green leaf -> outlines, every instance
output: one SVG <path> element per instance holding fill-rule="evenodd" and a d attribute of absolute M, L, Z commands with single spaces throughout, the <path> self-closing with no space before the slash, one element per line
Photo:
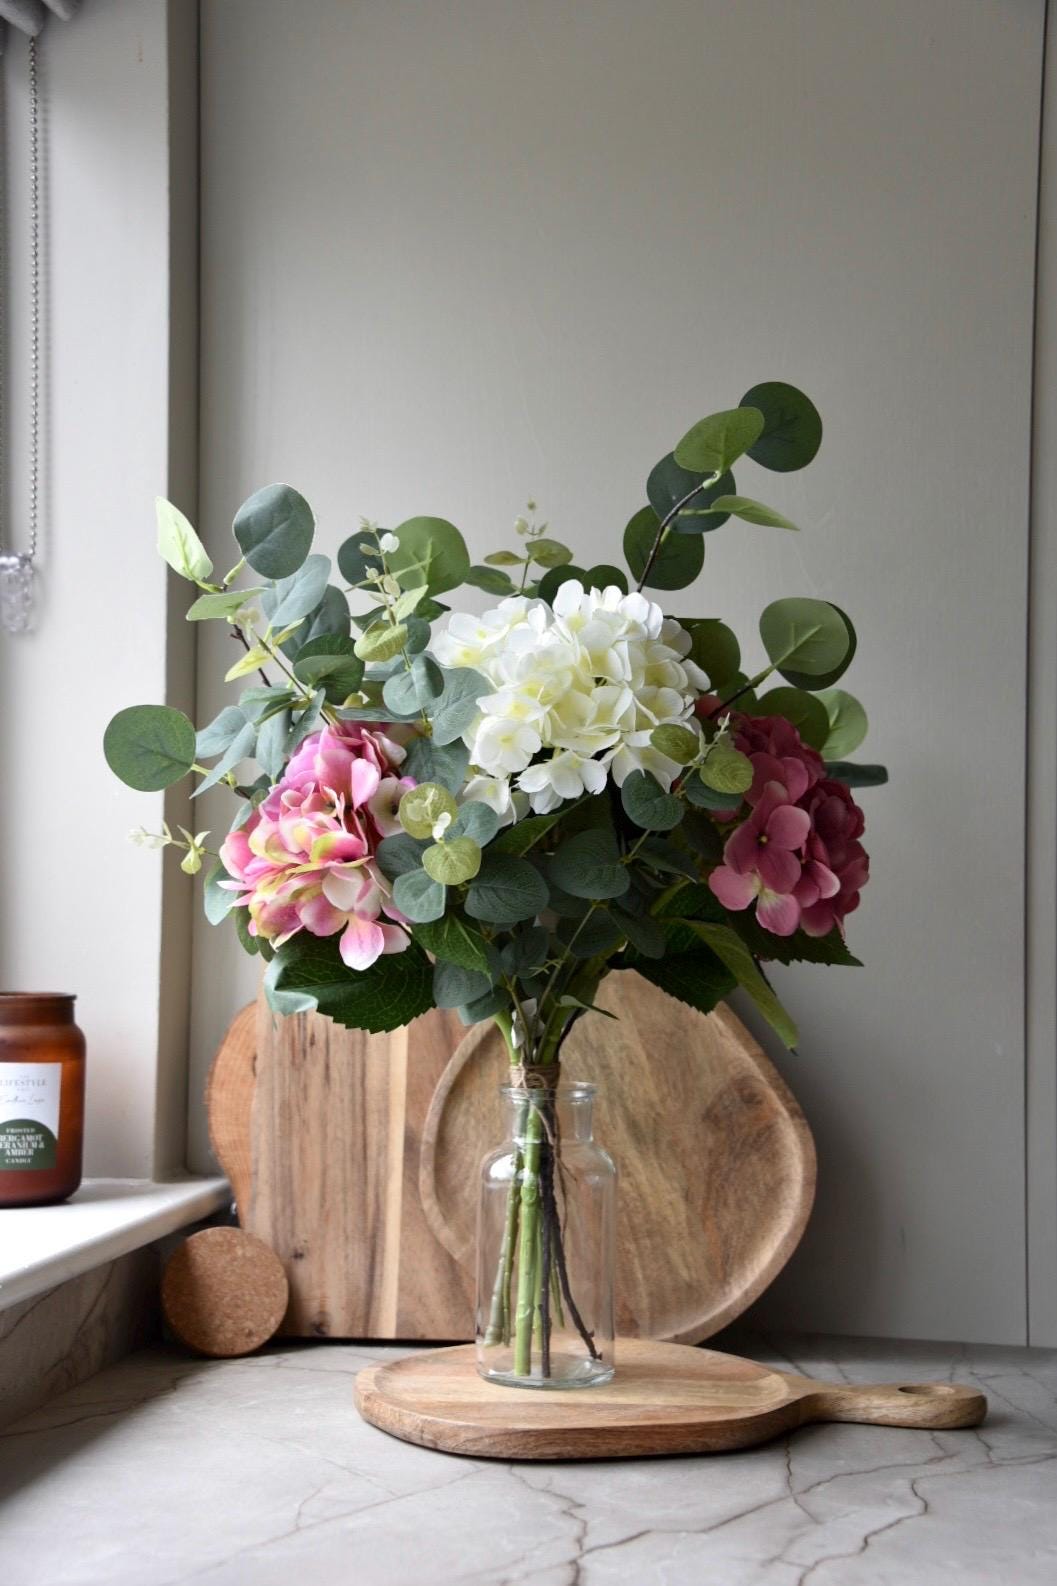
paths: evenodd
<path fill-rule="evenodd" d="M 528 978 L 539 972 L 548 961 L 550 950 L 549 932 L 541 926 L 531 925 L 516 932 L 510 942 L 503 948 L 500 956 L 502 968 L 507 975 L 516 978 Z"/>
<path fill-rule="evenodd" d="M 509 576 L 497 568 L 479 565 L 470 566 L 463 582 L 490 594 L 502 597 L 514 595 L 517 587 Z"/>
<path fill-rule="evenodd" d="M 307 645 L 324 636 L 337 636 L 348 637 L 350 630 L 350 617 L 347 599 L 341 590 L 333 585 L 328 585 L 319 604 L 309 616 L 296 635 L 281 646 L 285 654 L 295 657 Z"/>
<path fill-rule="evenodd" d="M 208 922 L 213 925 L 221 923 L 236 904 L 237 893 L 220 887 L 219 882 L 231 879 L 222 864 L 218 860 L 206 875 L 203 887 L 203 909 Z"/>
<path fill-rule="evenodd" d="M 458 836 L 450 840 L 446 839 L 427 848 L 422 858 L 423 867 L 430 877 L 443 885 L 460 885 L 473 879 L 480 871 L 482 855 L 480 846 L 470 837 Z"/>
<path fill-rule="evenodd" d="M 307 502 L 297 491 L 284 484 L 272 484 L 256 492 L 240 508 L 233 522 L 233 533 L 249 565 L 265 578 L 282 579 L 295 573 L 308 556 L 315 527 L 313 514 Z"/>
<path fill-rule="evenodd" d="M 620 897 L 627 892 L 630 882 L 627 867 L 623 864 L 612 831 L 596 830 L 583 832 L 564 841 L 552 858 L 549 872 L 557 886 L 573 897 L 596 900 Z"/>
<path fill-rule="evenodd" d="M 403 953 L 381 955 L 369 969 L 360 972 L 348 969 L 339 955 L 339 935 L 320 938 L 302 930 L 277 951 L 274 963 L 280 966 L 270 977 L 272 991 L 312 997 L 321 1013 L 343 1026 L 375 1033 L 398 1029 L 432 1007 L 432 968 L 424 952 L 412 942 Z"/>
<path fill-rule="evenodd" d="M 657 920 L 648 915 L 637 916 L 617 907 L 611 907 L 609 911 L 616 925 L 637 952 L 652 960 L 664 957 L 667 946 L 664 930 Z"/>
<path fill-rule="evenodd" d="M 545 537 L 527 541 L 527 551 L 532 562 L 549 569 L 570 564 L 573 559 L 573 552 L 559 542 Z"/>
<path fill-rule="evenodd" d="M 469 750 L 460 740 L 441 746 L 432 738 L 418 736 L 408 744 L 406 758 L 401 767 L 401 774 L 413 777 L 419 782 L 430 781 L 438 783 L 457 794 L 463 788 L 469 759 Z"/>
<path fill-rule="evenodd" d="M 571 956 L 582 960 L 613 951 L 625 940 L 625 934 L 607 909 L 597 908 L 587 918 L 563 920 L 558 930 L 558 938 L 567 948 Z"/>
<path fill-rule="evenodd" d="M 764 427 L 764 415 L 751 407 L 742 407 L 713 414 L 696 423 L 683 437 L 673 451 L 675 462 L 684 469 L 705 474 L 723 473 L 758 440 Z"/>
<path fill-rule="evenodd" d="M 820 446 L 822 435 L 822 421 L 812 402 L 798 389 L 783 382 L 767 382 L 756 386 L 746 393 L 741 402 L 742 407 L 759 411 L 763 417 L 763 428 L 759 438 L 749 449 L 749 456 L 760 465 L 775 471 L 784 472 L 800 469 L 812 461 Z"/>
<path fill-rule="evenodd" d="M 736 986 L 736 978 L 714 954 L 705 951 L 698 945 L 694 951 L 680 954 L 668 953 L 662 959 L 634 958 L 632 966 L 640 974 L 671 996 L 706 1015 Z"/>
<path fill-rule="evenodd" d="M 210 724 L 196 733 L 195 758 L 210 758 L 225 751 L 243 729 L 250 718 L 242 707 L 229 705 L 223 708 Z"/>
<path fill-rule="evenodd" d="M 686 766 L 696 759 L 701 750 L 702 744 L 699 732 L 686 726 L 675 724 L 664 724 L 652 730 L 649 743 L 660 753 L 680 765 Z"/>
<path fill-rule="evenodd" d="M 712 689 L 719 689 L 737 675 L 741 663 L 740 648 L 736 635 L 720 619 L 705 618 L 701 619 L 679 619 L 682 626 L 691 634 L 692 644 L 690 658 L 707 673 Z"/>
<path fill-rule="evenodd" d="M 749 949 L 738 935 L 728 926 L 702 922 L 690 922 L 694 931 L 727 967 L 750 997 L 760 1012 L 790 1050 L 796 1049 L 798 1036 L 795 1024 L 761 973 Z"/>
<path fill-rule="evenodd" d="M 432 741 L 439 746 L 445 746 L 462 737 L 478 714 L 476 702 L 480 696 L 491 691 L 493 685 L 481 674 L 469 668 L 457 668 L 444 672 L 444 691 L 431 707 Z"/>
<path fill-rule="evenodd" d="M 484 563 L 491 567 L 508 567 L 524 565 L 528 557 L 509 551 L 502 550 L 488 555 L 484 558 Z"/>
<path fill-rule="evenodd" d="M 497 835 L 493 844 L 493 851 L 518 856 L 525 854 L 552 829 L 562 816 L 562 812 L 547 815 L 529 816 L 506 828 Z"/>
<path fill-rule="evenodd" d="M 447 839 L 458 837 L 468 837 L 482 847 L 491 841 L 499 829 L 499 816 L 491 806 L 479 801 L 471 800 L 462 805 L 446 835 Z"/>
<path fill-rule="evenodd" d="M 325 696 L 324 690 L 320 689 L 314 695 L 311 702 L 301 713 L 289 728 L 284 745 L 284 759 L 290 757 L 304 740 L 308 736 L 318 728 L 321 719 Z"/>
<path fill-rule="evenodd" d="M 490 923 L 507 925 L 534 918 L 547 906 L 548 888 L 539 872 L 527 860 L 490 852 L 484 856 L 479 873 L 470 886 L 465 907 L 471 917 Z"/>
<path fill-rule="evenodd" d="M 284 710 L 269 717 L 260 728 L 257 740 L 255 755 L 258 764 L 272 780 L 278 779 L 282 772 L 286 757 L 286 743 L 290 732 L 291 718 L 289 711 Z"/>
<path fill-rule="evenodd" d="M 850 953 L 839 930 L 835 928 L 825 937 L 812 937 L 800 928 L 790 937 L 778 937 L 762 928 L 748 910 L 733 917 L 729 922 L 746 944 L 754 957 L 787 965 L 796 962 L 804 962 L 845 967 L 862 967 L 861 962 Z"/>
<path fill-rule="evenodd" d="M 180 510 L 164 498 L 156 497 L 157 547 L 159 553 L 170 567 L 184 578 L 194 582 L 207 581 L 214 565 L 191 524 Z"/>
<path fill-rule="evenodd" d="M 248 589 L 241 589 L 218 592 L 210 592 L 200 595 L 193 603 L 186 614 L 186 621 L 196 621 L 214 619 L 232 621 L 241 608 L 252 601 L 262 593 L 262 588 L 258 586 Z"/>
<path fill-rule="evenodd" d="M 842 671 L 850 658 L 850 644 L 847 626 L 841 612 L 828 601 L 793 597 L 778 600 L 767 606 L 760 617 L 760 635 L 769 658 L 782 675 L 801 687 L 800 678 L 808 678 L 807 688 L 819 687 L 823 677 L 829 678 L 834 670 Z"/>
<path fill-rule="evenodd" d="M 158 791 L 171 785 L 188 773 L 195 761 L 195 728 L 183 712 L 164 706 L 142 705 L 125 708 L 113 717 L 104 733 L 103 748 L 107 763 L 113 773 L 128 786 L 140 791 Z"/>
<path fill-rule="evenodd" d="M 354 641 L 348 636 L 337 634 L 324 634 L 310 640 L 298 650 L 293 666 L 295 677 L 306 686 L 314 689 L 321 684 L 329 703 L 339 703 L 359 688 L 364 672 L 364 663 L 356 656 Z"/>
<path fill-rule="evenodd" d="M 326 589 L 331 567 L 329 558 L 318 553 L 307 557 L 302 566 L 293 574 L 278 581 L 272 589 L 266 590 L 261 602 L 261 607 L 273 631 L 277 632 L 305 618 L 318 608 Z"/>
<path fill-rule="evenodd" d="M 584 570 L 572 564 L 566 564 L 547 571 L 540 580 L 537 589 L 538 598 L 552 604 L 557 591 L 563 583 L 576 578 L 587 587 L 586 582 L 588 575 Z"/>
<path fill-rule="evenodd" d="M 644 581 L 646 588 L 670 590 L 684 588 L 696 579 L 703 565 L 704 555 L 703 537 L 668 532 Z M 624 532 L 623 547 L 624 555 L 634 579 L 641 582 L 660 527 L 660 521 L 651 505 L 638 511 L 630 520 Z"/>
<path fill-rule="evenodd" d="M 826 763 L 826 773 L 828 777 L 841 782 L 850 787 L 864 787 L 885 785 L 889 780 L 887 768 L 880 765 L 858 764 L 848 761 L 835 761 Z"/>
<path fill-rule="evenodd" d="M 796 531 L 798 526 L 768 506 L 751 498 L 733 494 L 721 496 L 714 501 L 708 513 L 721 512 L 728 516 L 733 515 L 752 524 L 781 528 Z"/>
<path fill-rule="evenodd" d="M 484 938 L 469 926 L 456 914 L 448 914 L 435 921 L 418 923 L 413 927 L 412 936 L 427 951 L 433 953 L 436 958 L 484 973 L 488 973 L 489 961 Z"/>
<path fill-rule="evenodd" d="M 752 764 L 748 757 L 728 743 L 718 742 L 711 747 L 699 773 L 701 780 L 707 788 L 722 795 L 742 795 L 752 786 L 754 773 Z"/>
<path fill-rule="evenodd" d="M 670 453 L 654 466 L 647 481 L 647 498 L 661 521 L 693 490 L 699 490 L 687 507 L 673 519 L 672 526 L 676 532 L 698 534 L 718 529 L 727 519 L 727 514 L 700 516 L 702 510 L 713 506 L 717 496 L 735 492 L 734 477 L 728 471 L 704 489 L 700 488 L 713 471 L 699 472 L 683 468 L 675 461 L 674 454 Z"/>
<path fill-rule="evenodd" d="M 363 661 L 369 663 L 380 663 L 391 659 L 398 655 L 404 647 L 408 636 L 408 627 L 404 624 L 391 624 L 386 620 L 382 620 L 371 627 L 356 640 L 354 646 L 355 654 Z"/>
<path fill-rule="evenodd" d="M 398 671 L 386 680 L 383 690 L 383 699 L 396 715 L 411 716 L 430 707 L 443 691 L 445 684 L 445 677 L 437 663 L 429 657 L 420 654 L 412 660 L 410 670 Z"/>
<path fill-rule="evenodd" d="M 636 856 L 636 862 L 647 868 L 666 874 L 677 875 L 697 882 L 701 869 L 693 856 L 676 843 L 660 838 L 652 838 L 643 843 Z"/>
<path fill-rule="evenodd" d="M 339 571 L 348 585 L 360 586 L 369 578 L 374 578 L 384 570 L 381 555 L 375 550 L 365 554 L 361 549 L 362 545 L 373 546 L 374 538 L 370 530 L 360 529 L 347 538 L 339 548 L 336 559 Z"/>
<path fill-rule="evenodd" d="M 247 909 L 239 909 L 234 915 L 234 922 L 239 942 L 243 950 L 250 956 L 258 956 L 262 950 L 263 938 L 249 934 L 250 918 Z"/>
<path fill-rule="evenodd" d="M 695 771 L 686 778 L 683 784 L 683 791 L 688 802 L 696 808 L 719 813 L 736 810 L 742 803 L 743 794 L 721 792 L 710 787 L 703 781 L 700 772 Z"/>
<path fill-rule="evenodd" d="M 828 688 L 839 680 L 847 670 L 855 655 L 857 647 L 857 635 L 850 618 L 840 607 L 834 606 L 844 624 L 848 642 L 848 648 L 841 662 L 830 671 L 817 676 L 804 673 L 788 667 L 782 668 L 782 675 L 794 686 L 812 691 Z"/>
<path fill-rule="evenodd" d="M 866 711 L 857 698 L 840 689 L 830 689 L 814 697 L 825 709 L 828 729 L 822 744 L 816 744 L 826 759 L 842 760 L 858 748 L 867 734 L 868 726 Z"/>
<path fill-rule="evenodd" d="M 377 862 L 384 876 L 391 881 L 404 874 L 421 869 L 422 854 L 428 843 L 413 838 L 403 833 L 399 833 L 383 838 L 376 851 Z"/>
<path fill-rule="evenodd" d="M 463 1025 L 471 1026 L 493 1016 L 497 1012 L 509 1006 L 505 994 L 497 988 L 490 987 L 487 993 L 471 1002 L 460 1006 L 457 1012 Z"/>
<path fill-rule="evenodd" d="M 438 920 L 444 913 L 446 905 L 446 887 L 435 880 L 421 867 L 398 875 L 393 884 L 393 900 L 400 912 L 411 922 L 426 923 Z"/>
<path fill-rule="evenodd" d="M 455 526 L 443 519 L 423 516 L 407 520 L 394 530 L 400 542 L 398 550 L 389 554 L 388 565 L 404 587 L 425 586 L 432 596 L 457 587 L 464 582 L 470 567 L 470 560 L 463 537 Z"/>
<path fill-rule="evenodd" d="M 233 770 L 243 760 L 253 755 L 257 739 L 257 726 L 251 722 L 246 722 L 230 744 L 221 758 L 193 791 L 190 797 L 195 798 L 219 782 L 221 778 Z"/>
<path fill-rule="evenodd" d="M 624 811 L 637 826 L 651 831 L 669 831 L 680 823 L 684 811 L 679 799 L 664 791 L 654 777 L 645 771 L 639 770 L 631 773 L 625 780 L 621 788 L 621 798 Z"/>
<path fill-rule="evenodd" d="M 270 652 L 262 645 L 257 645 L 252 647 L 235 662 L 227 671 L 224 678 L 224 682 L 235 681 L 241 677 L 249 675 L 260 668 L 270 660 Z"/>
<path fill-rule="evenodd" d="M 825 707 L 818 696 L 792 687 L 780 687 L 769 691 L 758 699 L 754 708 L 757 715 L 782 717 L 794 726 L 805 743 L 817 750 L 821 750 L 829 732 L 829 721 Z"/>
<path fill-rule="evenodd" d="M 437 821 L 445 814 L 454 820 L 457 810 L 456 800 L 452 793 L 441 784 L 424 782 L 404 793 L 400 801 L 398 812 L 400 822 L 406 832 L 416 839 L 430 839 Z"/>
<path fill-rule="evenodd" d="M 476 1001 L 492 991 L 492 983 L 489 974 L 440 959 L 433 968 L 433 1001 L 438 1008 L 453 1009 Z"/>
<path fill-rule="evenodd" d="M 609 564 L 598 564 L 580 576 L 586 590 L 596 589 L 603 592 L 607 587 L 617 586 L 624 594 L 628 594 L 628 580 L 626 574 L 618 568 Z"/>

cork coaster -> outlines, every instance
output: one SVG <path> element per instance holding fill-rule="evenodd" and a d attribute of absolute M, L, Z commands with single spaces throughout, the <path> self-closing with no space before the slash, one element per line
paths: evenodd
<path fill-rule="evenodd" d="M 288 1304 L 288 1283 L 281 1261 L 262 1240 L 236 1227 L 213 1227 L 193 1234 L 175 1251 L 165 1267 L 161 1289 L 162 1306 L 167 1323 L 180 1340 L 200 1353 L 214 1357 L 230 1357 L 250 1353 L 271 1338 L 281 1323 Z"/>

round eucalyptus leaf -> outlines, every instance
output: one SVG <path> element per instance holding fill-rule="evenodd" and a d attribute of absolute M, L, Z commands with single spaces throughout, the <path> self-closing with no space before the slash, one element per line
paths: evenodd
<path fill-rule="evenodd" d="M 447 835 L 451 838 L 465 836 L 473 839 L 475 843 L 482 847 L 492 840 L 499 828 L 499 816 L 492 807 L 482 802 L 472 800 L 461 805 Z"/>
<path fill-rule="evenodd" d="M 438 960 L 434 966 L 433 975 L 433 1001 L 438 1008 L 454 1009 L 470 1004 L 487 995 L 491 990 L 491 978 L 482 971 L 445 960 Z"/>
<path fill-rule="evenodd" d="M 760 696 L 753 709 L 757 715 L 782 717 L 794 726 L 803 742 L 821 752 L 829 733 L 830 725 L 826 708 L 816 695 L 793 687 L 777 687 Z"/>
<path fill-rule="evenodd" d="M 425 655 L 416 655 L 408 670 L 399 670 L 386 680 L 383 689 L 384 703 L 399 716 L 412 716 L 421 710 L 425 710 L 444 690 L 444 675 L 435 661 Z"/>
<path fill-rule="evenodd" d="M 405 647 L 408 635 L 407 624 L 391 624 L 387 621 L 380 621 L 371 627 L 356 640 L 354 647 L 355 653 L 363 662 L 378 663 L 393 659 Z"/>
<path fill-rule="evenodd" d="M 673 450 L 676 464 L 689 471 L 704 474 L 725 473 L 737 459 L 750 449 L 759 438 L 764 426 L 764 416 L 753 407 L 742 405 L 737 408 L 709 415 L 691 428 Z"/>
<path fill-rule="evenodd" d="M 684 811 L 679 799 L 664 791 L 656 780 L 648 773 L 640 770 L 631 773 L 625 780 L 621 788 L 622 807 L 631 821 L 645 830 L 668 831 L 678 825 L 682 818 Z"/>
<path fill-rule="evenodd" d="M 465 576 L 464 582 L 487 593 L 505 598 L 516 593 L 517 588 L 510 576 L 499 568 L 483 565 L 473 565 Z"/>
<path fill-rule="evenodd" d="M 630 878 L 627 867 L 623 864 L 612 832 L 607 830 L 588 830 L 566 840 L 552 857 L 549 872 L 557 886 L 572 896 L 592 900 L 599 900 L 623 896 L 629 890 Z"/>
<path fill-rule="evenodd" d="M 196 756 L 196 736 L 193 724 L 181 711 L 165 706 L 144 705 L 125 708 L 113 717 L 105 731 L 103 745 L 105 758 L 112 772 L 128 786 L 139 791 L 158 791 L 175 783 L 191 769 Z"/>
<path fill-rule="evenodd" d="M 609 564 L 598 564 L 581 575 L 585 589 L 595 589 L 601 591 L 608 587 L 616 586 L 626 595 L 628 591 L 628 582 L 626 574 L 618 568 Z"/>
<path fill-rule="evenodd" d="M 647 480 L 647 498 L 661 520 L 692 491 L 697 489 L 710 474 L 685 469 L 676 462 L 672 452 L 655 465 Z M 700 515 L 701 509 L 710 507 L 718 496 L 733 494 L 736 488 L 733 475 L 728 471 L 723 473 L 719 480 L 700 491 L 672 521 L 672 527 L 679 533 L 697 533 L 710 532 L 726 522 L 729 514 L 723 513 Z"/>
<path fill-rule="evenodd" d="M 559 542 L 545 537 L 527 541 L 527 550 L 532 562 L 549 569 L 569 564 L 573 561 L 573 552 Z"/>
<path fill-rule="evenodd" d="M 653 561 L 647 577 L 643 577 L 660 528 L 660 520 L 652 506 L 645 506 L 632 517 L 625 530 L 623 542 L 624 555 L 634 579 L 643 582 L 647 588 L 670 590 L 684 588 L 696 579 L 704 563 L 703 536 L 667 533 Z"/>
<path fill-rule="evenodd" d="M 817 745 L 827 760 L 841 761 L 854 752 L 863 742 L 868 730 L 867 714 L 861 703 L 852 695 L 841 689 L 829 689 L 815 697 L 826 712 L 828 730 L 822 745 Z"/>
<path fill-rule="evenodd" d="M 280 579 L 288 577 L 299 569 L 308 556 L 315 527 L 314 517 L 306 500 L 293 488 L 284 484 L 272 484 L 254 493 L 239 509 L 233 523 L 233 533 L 248 564 L 265 578 Z"/>
<path fill-rule="evenodd" d="M 792 597 L 778 600 L 766 607 L 760 618 L 760 635 L 769 658 L 778 671 L 789 680 L 792 672 L 813 680 L 807 686 L 812 689 L 822 686 L 819 680 L 846 665 L 851 647 L 847 625 L 840 611 L 829 602 L 813 598 Z"/>
<path fill-rule="evenodd" d="M 424 516 L 406 520 L 393 531 L 400 542 L 397 550 L 388 554 L 388 566 L 406 589 L 424 584 L 432 596 L 463 584 L 470 567 L 470 558 L 462 535 L 454 525 L 444 519 Z"/>
<path fill-rule="evenodd" d="M 527 556 L 504 550 L 503 550 L 485 556 L 484 561 L 486 565 L 499 568 L 523 565 L 528 560 Z"/>
<path fill-rule="evenodd" d="M 469 881 L 479 873 L 482 860 L 481 848 L 471 837 L 458 836 L 435 844 L 425 850 L 422 859 L 423 868 L 432 879 L 444 885 L 458 885 Z"/>
<path fill-rule="evenodd" d="M 752 785 L 754 773 L 752 764 L 748 757 L 727 743 L 716 743 L 710 750 L 700 772 L 700 778 L 707 787 L 720 794 L 732 795 L 745 793 Z"/>
<path fill-rule="evenodd" d="M 782 675 L 794 686 L 814 691 L 832 686 L 844 675 L 854 658 L 857 647 L 857 633 L 847 613 L 839 607 L 833 606 L 843 621 L 848 639 L 848 648 L 843 660 L 830 671 L 822 675 L 813 677 L 788 667 L 782 669 Z"/>
<path fill-rule="evenodd" d="M 439 746 L 450 744 L 462 736 L 478 714 L 476 702 L 481 695 L 490 692 L 492 686 L 483 675 L 470 668 L 454 668 L 444 672 L 444 690 L 431 707 L 432 740 Z"/>
<path fill-rule="evenodd" d="M 373 549 L 374 537 L 372 532 L 360 529 L 344 541 L 337 553 L 337 564 L 342 576 L 348 584 L 358 586 L 383 571 L 381 555 Z M 364 547 L 371 548 L 365 552 Z"/>
<path fill-rule="evenodd" d="M 668 758 L 683 766 L 687 765 L 697 758 L 701 748 L 700 734 L 690 727 L 676 724 L 665 724 L 653 729 L 650 738 L 651 745 Z"/>
<path fill-rule="evenodd" d="M 822 436 L 822 421 L 813 403 L 798 389 L 784 382 L 766 382 L 752 388 L 742 399 L 741 407 L 758 410 L 763 416 L 763 429 L 757 441 L 749 448 L 748 455 L 757 463 L 771 470 L 783 472 L 797 470 L 809 464 L 818 452 Z"/>
<path fill-rule="evenodd" d="M 738 674 L 741 660 L 740 648 L 736 635 L 719 619 L 703 618 L 699 619 L 681 619 L 682 625 L 691 634 L 692 644 L 690 658 L 707 673 L 710 683 L 714 689 L 722 688 Z"/>
<path fill-rule="evenodd" d="M 414 923 L 428 923 L 439 919 L 444 913 L 446 905 L 446 888 L 436 881 L 422 868 L 401 873 L 393 883 L 393 900 L 397 908 L 406 918 Z"/>
<path fill-rule="evenodd" d="M 563 583 L 576 578 L 587 587 L 587 573 L 572 563 L 547 570 L 539 582 L 537 590 L 538 597 L 551 604 L 558 590 Z"/>
<path fill-rule="evenodd" d="M 438 783 L 424 782 L 404 794 L 400 800 L 398 814 L 401 825 L 410 836 L 421 839 L 432 837 L 436 823 L 445 814 L 453 820 L 459 810 L 454 796 L 448 789 Z"/>
<path fill-rule="evenodd" d="M 887 768 L 880 765 L 857 764 L 849 761 L 835 761 L 826 764 L 827 776 L 842 782 L 849 787 L 877 786 L 886 784 L 889 780 Z"/>
<path fill-rule="evenodd" d="M 739 808 L 743 800 L 741 793 L 721 793 L 709 787 L 702 779 L 700 772 L 696 771 L 687 777 L 683 786 L 687 801 L 697 808 L 717 813 L 728 813 Z"/>
<path fill-rule="evenodd" d="M 416 840 L 403 833 L 399 833 L 383 838 L 377 849 L 376 855 L 379 867 L 386 878 L 394 881 L 398 876 L 420 869 L 424 843 Z"/>
<path fill-rule="evenodd" d="M 419 782 L 430 781 L 439 783 L 453 792 L 461 791 L 466 778 L 470 751 L 460 739 L 444 745 L 438 745 L 433 737 L 417 736 L 407 745 L 407 756 L 401 767 L 402 775 L 413 777 Z"/>
<path fill-rule="evenodd" d="M 299 569 L 289 577 L 277 581 L 273 587 L 265 590 L 259 602 L 272 630 L 279 631 L 303 619 L 318 608 L 327 587 L 331 566 L 329 558 L 320 554 L 312 554 L 307 557 Z"/>
<path fill-rule="evenodd" d="M 339 703 L 358 688 L 363 677 L 364 663 L 355 653 L 354 641 L 350 637 L 337 634 L 323 634 L 310 640 L 299 649 L 294 660 L 293 671 L 299 681 L 312 688 L 323 686 L 328 702 Z"/>

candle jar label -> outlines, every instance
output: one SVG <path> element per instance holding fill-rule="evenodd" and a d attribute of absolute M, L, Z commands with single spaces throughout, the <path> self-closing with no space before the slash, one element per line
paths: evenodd
<path fill-rule="evenodd" d="M 39 1063 L 25 1064 L 0 1062 L 0 1172 L 7 1170 L 21 1171 L 53 1168 L 55 1164 L 59 1123 L 62 1063 Z"/>

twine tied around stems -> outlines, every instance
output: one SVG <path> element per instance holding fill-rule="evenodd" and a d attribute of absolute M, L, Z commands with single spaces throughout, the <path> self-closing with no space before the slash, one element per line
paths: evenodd
<path fill-rule="evenodd" d="M 561 1069 L 557 1061 L 543 1065 L 537 1064 L 512 1064 L 510 1070 L 510 1084 L 512 1088 L 525 1092 L 555 1090 L 559 1084 Z"/>

